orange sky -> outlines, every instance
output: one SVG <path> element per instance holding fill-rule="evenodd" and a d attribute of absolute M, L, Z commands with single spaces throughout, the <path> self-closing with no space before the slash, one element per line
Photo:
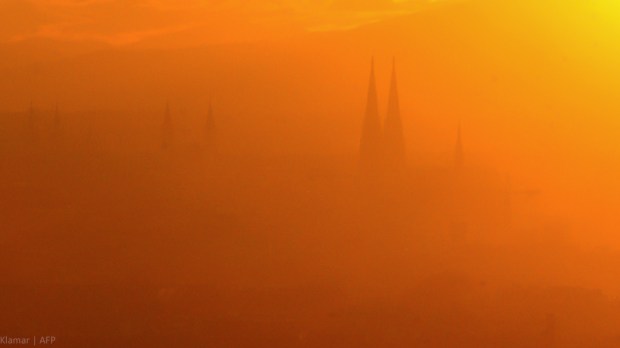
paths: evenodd
<path fill-rule="evenodd" d="M 7 0 L 0 3 L 0 19 L 3 23 L 0 33 L 0 41 L 13 42 L 33 38 L 49 38 L 70 41 L 97 41 L 117 45 L 131 44 L 171 34 L 182 33 L 190 37 L 186 44 L 198 44 L 218 42 L 245 41 L 278 37 L 302 31 L 344 29 L 414 11 L 420 8 L 428 0 L 399 0 L 393 2 L 389 0 L 282 0 L 260 1 L 218 0 L 40 0 L 35 1 L 21 0 Z"/>
<path fill-rule="evenodd" d="M 238 132 L 245 126 L 245 138 L 263 142 L 264 135 L 254 132 L 256 125 L 270 130 L 272 147 L 352 152 L 357 146 L 359 128 L 364 102 L 370 56 L 376 55 L 380 98 L 384 97 L 392 56 L 397 55 L 406 133 L 413 157 L 450 158 L 453 145 L 454 127 L 459 118 L 463 121 L 469 159 L 475 156 L 509 171 L 527 187 L 545 188 L 546 197 L 564 204 L 545 204 L 549 210 L 560 210 L 570 205 L 590 204 L 590 209 L 573 209 L 572 216 L 582 215 L 587 224 L 593 212 L 613 218 L 620 203 L 618 131 L 620 127 L 616 92 L 620 74 L 617 38 L 620 31 L 620 6 L 612 0 L 578 1 L 546 0 L 446 0 L 447 6 L 435 6 L 437 1 L 331 0 L 217 0 L 6 0 L 0 1 L 0 70 L 5 76 L 0 82 L 0 105 L 7 110 L 25 110 L 32 100 L 38 108 L 48 109 L 58 101 L 66 111 L 109 109 L 150 111 L 140 117 L 159 121 L 163 100 L 170 100 L 177 112 L 185 109 L 189 117 L 200 117 L 206 100 L 215 94 L 219 113 L 233 115 L 221 122 Z M 211 48 L 213 43 L 254 43 L 265 40 L 272 43 Z M 301 129 L 314 136 L 295 138 L 289 135 Z"/>
<path fill-rule="evenodd" d="M 0 327 L 5 335 L 58 335 L 60 345 L 157 346 L 183 342 L 180 346 L 357 347 L 411 346 L 440 347 L 616 347 L 620 341 L 620 13 L 620 0 L 0 0 L 0 309 Z"/>

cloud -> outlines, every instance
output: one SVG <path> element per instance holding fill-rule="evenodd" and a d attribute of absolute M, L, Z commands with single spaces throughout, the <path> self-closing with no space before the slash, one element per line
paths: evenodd
<path fill-rule="evenodd" d="M 71 41 L 93 40 L 118 45 L 130 44 L 162 35 L 188 33 L 196 43 L 217 39 L 217 33 L 228 40 L 241 40 L 259 37 L 256 33 L 262 33 L 264 37 L 283 35 L 300 30 L 326 30 L 347 28 L 402 13 L 412 0 L 400 0 L 396 3 L 391 0 L 1 0 L 0 5 L 0 19 L 4 23 L 0 32 L 0 41 L 20 41 L 39 37 Z"/>
<path fill-rule="evenodd" d="M 381 11 L 393 8 L 397 5 L 394 1 L 390 0 L 368 0 L 364 1 L 354 0 L 334 0 L 332 4 L 332 8 L 340 10 L 357 11 Z"/>

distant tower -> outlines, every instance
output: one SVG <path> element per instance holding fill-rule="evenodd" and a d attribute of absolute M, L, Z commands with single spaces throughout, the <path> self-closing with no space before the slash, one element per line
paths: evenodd
<path fill-rule="evenodd" d="M 385 120 L 384 129 L 384 137 L 385 155 L 390 164 L 403 164 L 405 160 L 405 147 L 402 122 L 400 111 L 399 95 L 398 91 L 395 60 L 394 58 L 392 73 L 388 107 L 387 115 Z"/>
<path fill-rule="evenodd" d="M 378 101 L 374 69 L 374 58 L 371 64 L 371 71 L 367 99 L 366 111 L 363 123 L 362 135 L 360 145 L 360 164 L 363 170 L 377 170 L 382 159 L 382 136 L 381 125 L 378 108 Z"/>
<path fill-rule="evenodd" d="M 212 104 L 210 101 L 207 115 L 205 127 L 205 141 L 206 151 L 208 155 L 213 155 L 217 152 L 217 147 L 216 130 Z"/>
<path fill-rule="evenodd" d="M 164 119 L 162 127 L 162 149 L 166 150 L 171 148 L 172 144 L 173 136 L 173 127 L 169 103 L 167 103 L 165 113 Z"/>
<path fill-rule="evenodd" d="M 462 139 L 461 123 L 459 121 L 457 132 L 457 140 L 455 152 L 455 167 L 459 170 L 463 168 L 464 164 L 464 152 L 463 148 Z"/>

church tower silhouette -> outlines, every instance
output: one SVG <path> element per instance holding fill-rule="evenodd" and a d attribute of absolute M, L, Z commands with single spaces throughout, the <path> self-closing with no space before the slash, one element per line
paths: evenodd
<path fill-rule="evenodd" d="M 393 63 L 390 90 L 389 94 L 388 109 L 384 126 L 384 138 L 383 136 L 385 156 L 387 163 L 392 166 L 404 164 L 405 158 L 405 146 L 402 121 L 400 111 L 400 106 L 398 89 L 396 71 L 396 62 L 394 58 Z"/>
<path fill-rule="evenodd" d="M 382 160 L 382 136 L 381 123 L 378 108 L 378 101 L 375 76 L 374 63 L 374 57 L 371 63 L 371 70 L 368 91 L 366 109 L 363 124 L 360 146 L 360 165 L 363 170 L 376 170 L 380 168 L 380 164 Z"/>

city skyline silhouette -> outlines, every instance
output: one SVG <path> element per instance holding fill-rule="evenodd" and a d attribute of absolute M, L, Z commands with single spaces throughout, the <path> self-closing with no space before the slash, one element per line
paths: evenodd
<path fill-rule="evenodd" d="M 507 0 L 424 1 L 361 0 L 252 2 L 220 1 L 12 1 L 0 4 L 0 151 L 0 307 L 0 344 L 50 344 L 66 347 L 476 347 L 617 347 L 619 342 L 620 242 L 617 236 L 619 202 L 616 81 L 619 55 L 614 40 L 620 8 L 604 0 L 582 3 Z"/>

